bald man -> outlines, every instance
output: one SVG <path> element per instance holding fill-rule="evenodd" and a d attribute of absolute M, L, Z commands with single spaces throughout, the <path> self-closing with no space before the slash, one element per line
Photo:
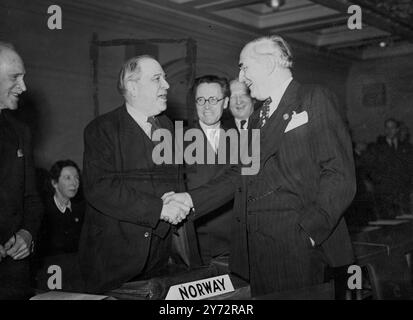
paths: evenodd
<path fill-rule="evenodd" d="M 21 58 L 10 44 L 0 42 L 0 299 L 23 299 L 31 296 L 29 272 L 29 262 L 27 258 L 32 253 L 33 241 L 37 234 L 43 210 L 40 199 L 37 194 L 35 184 L 35 178 L 31 146 L 31 138 L 28 128 L 14 117 L 12 110 L 17 110 L 19 97 L 27 89 L 24 82 L 25 68 Z"/>

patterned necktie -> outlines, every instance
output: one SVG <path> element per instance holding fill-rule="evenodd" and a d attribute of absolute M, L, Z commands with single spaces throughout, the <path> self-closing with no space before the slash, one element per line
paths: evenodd
<path fill-rule="evenodd" d="M 260 111 L 260 118 L 258 128 L 262 128 L 266 123 L 269 118 L 270 104 L 272 101 L 271 97 L 270 97 L 266 99 L 263 104 Z"/>
<path fill-rule="evenodd" d="M 241 119 L 240 124 L 241 129 L 247 129 L 245 128 L 244 127 L 246 123 L 246 120 L 242 120 Z"/>
<path fill-rule="evenodd" d="M 153 136 L 154 131 L 161 128 L 160 124 L 158 119 L 154 117 L 148 117 L 147 122 L 151 124 L 151 141 Z"/>

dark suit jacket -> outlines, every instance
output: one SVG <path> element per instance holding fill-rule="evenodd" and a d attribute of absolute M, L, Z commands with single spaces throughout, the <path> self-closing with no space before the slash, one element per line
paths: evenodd
<path fill-rule="evenodd" d="M 3 110 L 0 114 L 0 244 L 3 245 L 11 238 L 14 233 L 21 229 L 29 231 L 34 239 L 36 239 L 43 212 L 43 207 L 39 196 L 36 189 L 34 167 L 32 154 L 31 137 L 28 127 L 13 117 L 9 110 Z"/>
<path fill-rule="evenodd" d="M 229 201 L 222 206 L 214 210 L 201 218 L 194 221 L 197 237 L 197 239 L 191 239 L 192 242 L 197 241 L 199 251 L 203 263 L 208 264 L 212 258 L 216 257 L 229 255 L 230 239 L 230 227 L 233 202 Z M 216 155 L 216 164 L 206 164 L 207 158 L 206 153 L 209 146 L 208 139 L 202 130 L 204 139 L 204 164 L 200 164 L 186 165 L 187 171 L 187 185 L 188 189 L 193 189 L 201 186 L 223 172 L 228 165 L 218 163 L 218 158 Z M 203 130 L 197 122 L 194 128 Z M 222 139 L 219 148 L 222 148 L 223 143 L 229 144 Z M 226 149 L 228 158 L 230 150 L 229 145 Z M 230 129 L 223 126 L 220 127 L 225 130 Z"/>
<path fill-rule="evenodd" d="M 83 200 L 77 201 L 71 200 L 71 210 L 67 209 L 65 213 L 63 213 L 57 208 L 53 195 L 48 195 L 48 197 L 44 200 L 45 212 L 41 230 L 42 242 L 40 244 L 42 251 L 42 256 L 50 256 L 60 254 L 71 253 L 78 252 L 80 234 L 84 218 L 85 208 L 85 203 Z"/>
<path fill-rule="evenodd" d="M 250 283 L 256 294 L 266 293 L 261 288 L 268 287 L 264 281 L 273 283 L 272 291 L 289 289 L 288 284 L 282 288 L 277 286 L 277 282 L 288 282 L 275 272 L 264 275 L 257 275 L 253 265 L 271 263 L 276 259 L 285 261 L 285 268 L 293 267 L 300 260 L 301 252 L 296 252 L 297 261 L 289 261 L 286 257 L 289 252 L 311 247 L 308 237 L 312 238 L 331 266 L 340 266 L 353 262 L 353 254 L 350 240 L 342 214 L 352 200 L 355 192 L 355 177 L 351 143 L 348 131 L 338 113 L 331 94 L 319 86 L 303 86 L 293 80 L 289 85 L 277 108 L 261 131 L 260 170 L 257 175 L 247 176 L 239 176 L 240 167 L 234 167 L 204 186 L 190 192 L 194 203 L 195 214 L 202 215 L 225 202 L 235 194 L 234 212 L 233 243 L 231 267 L 232 271 L 246 278 L 254 279 L 261 278 L 261 283 Z M 254 257 L 261 256 L 261 261 L 251 261 L 251 251 L 248 256 L 248 245 L 254 241 L 256 235 L 265 235 L 269 241 L 261 247 L 262 253 L 254 253 Z M 303 111 L 308 112 L 308 122 L 284 134 L 284 132 L 294 110 L 297 114 Z M 256 115 L 253 121 L 258 122 Z"/>
<path fill-rule="evenodd" d="M 93 120 L 86 128 L 84 134 L 85 143 L 84 160 L 84 185 L 85 197 L 88 203 L 79 246 L 81 268 L 88 292 L 101 292 L 118 287 L 124 282 L 145 272 L 159 262 L 158 266 L 166 264 L 169 257 L 171 240 L 170 224 L 160 221 L 163 193 L 173 190 L 180 190 L 180 173 L 177 167 L 165 165 L 155 166 L 152 159 L 153 143 L 134 120 L 127 112 L 126 107 L 122 106 Z M 158 116 L 161 127 L 168 129 L 173 133 L 172 122 L 165 116 Z M 149 254 L 160 261 L 148 261 Z"/>

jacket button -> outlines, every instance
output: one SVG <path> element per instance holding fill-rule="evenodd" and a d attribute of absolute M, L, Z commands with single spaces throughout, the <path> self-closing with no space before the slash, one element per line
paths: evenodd
<path fill-rule="evenodd" d="M 240 187 L 236 190 L 241 193 L 242 192 L 242 188 Z"/>
<path fill-rule="evenodd" d="M 239 222 L 242 220 L 238 217 L 236 217 L 236 221 Z"/>
<path fill-rule="evenodd" d="M 147 238 L 149 237 L 149 232 L 145 232 L 144 237 Z"/>

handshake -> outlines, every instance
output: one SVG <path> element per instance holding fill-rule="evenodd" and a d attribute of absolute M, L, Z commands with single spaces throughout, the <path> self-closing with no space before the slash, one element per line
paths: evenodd
<path fill-rule="evenodd" d="M 186 218 L 189 213 L 193 207 L 193 203 L 191 197 L 188 193 L 176 193 L 172 191 L 167 193 L 162 196 L 163 204 L 160 219 L 172 224 L 176 225 Z"/>

